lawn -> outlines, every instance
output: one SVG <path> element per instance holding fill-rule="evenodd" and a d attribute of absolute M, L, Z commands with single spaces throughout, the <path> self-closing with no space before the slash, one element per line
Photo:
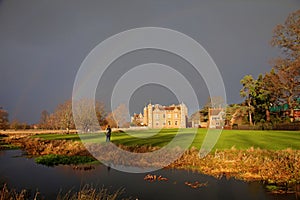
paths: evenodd
<path fill-rule="evenodd" d="M 300 149 L 300 131 L 268 131 L 246 130 L 223 130 L 217 143 L 214 148 L 219 150 L 228 149 L 234 147 L 237 149 L 247 149 L 251 147 L 272 150 L 280 150 L 289 148 L 296 149 Z M 165 145 L 174 138 L 177 133 L 177 129 L 168 129 L 156 130 L 152 130 L 134 131 L 120 132 L 112 134 L 112 142 L 129 146 L 140 146 L 144 145 L 151 146 L 157 146 L 161 147 Z M 48 134 L 36 135 L 35 137 L 52 140 L 58 140 L 63 139 L 77 141 L 84 137 L 86 142 L 98 142 L 101 134 L 102 135 L 101 142 L 105 140 L 103 133 L 94 133 L 92 134 L 83 134 L 85 135 L 70 134 L 65 135 L 61 134 Z M 201 146 L 207 131 L 207 129 L 198 129 L 195 137 L 192 143 L 191 147 L 193 146 L 200 150 Z M 181 129 L 179 132 L 181 137 L 180 141 L 184 141 L 193 136 L 195 129 Z"/>

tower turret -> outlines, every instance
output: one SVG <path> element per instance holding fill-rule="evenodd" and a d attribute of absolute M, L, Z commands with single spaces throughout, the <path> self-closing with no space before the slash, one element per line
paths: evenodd
<path fill-rule="evenodd" d="M 149 128 L 153 128 L 153 107 L 151 103 L 149 103 L 147 107 L 148 117 L 148 126 Z"/>

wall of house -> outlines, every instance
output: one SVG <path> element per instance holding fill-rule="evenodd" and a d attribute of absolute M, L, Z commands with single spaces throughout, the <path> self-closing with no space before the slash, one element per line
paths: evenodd
<path fill-rule="evenodd" d="M 184 104 L 176 105 L 178 106 L 173 105 L 169 107 L 162 106 L 157 104 L 153 105 L 150 104 L 144 108 L 144 114 L 143 112 L 144 118 L 144 124 L 148 126 L 150 128 L 186 128 L 187 124 L 187 108 Z M 170 107 L 175 107 L 174 109 Z"/>

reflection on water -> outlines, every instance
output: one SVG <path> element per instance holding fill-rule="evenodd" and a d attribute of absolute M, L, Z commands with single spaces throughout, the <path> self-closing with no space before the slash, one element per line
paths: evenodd
<path fill-rule="evenodd" d="M 145 174 L 130 174 L 117 171 L 106 166 L 100 165 L 93 170 L 88 171 L 78 170 L 74 170 L 69 166 L 48 167 L 36 164 L 33 159 L 29 159 L 24 157 L 19 157 L 23 152 L 19 150 L 11 150 L 9 151 L 4 151 L 0 153 L 0 182 L 6 182 L 9 186 L 19 190 L 24 188 L 33 191 L 38 190 L 48 199 L 54 199 L 60 191 L 67 192 L 71 189 L 75 191 L 86 184 L 91 184 L 96 187 L 103 187 L 107 188 L 112 192 L 121 188 L 125 188 L 126 197 L 130 196 L 134 198 L 143 199 L 235 199 L 295 199 L 295 195 L 271 195 L 266 193 L 262 185 L 256 182 L 246 183 L 232 179 L 228 180 L 224 179 L 218 180 L 212 177 L 203 175 L 196 173 L 180 170 L 160 170 L 153 173 L 168 178 L 168 181 L 160 181 L 152 182 L 144 181 Z M 203 183 L 208 183 L 207 187 L 193 189 L 183 183 L 188 182 L 193 182 L 197 181 Z"/>

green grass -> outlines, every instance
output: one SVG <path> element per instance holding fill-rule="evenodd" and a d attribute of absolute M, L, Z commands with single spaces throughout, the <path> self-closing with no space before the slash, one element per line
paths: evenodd
<path fill-rule="evenodd" d="M 215 149 L 228 149 L 234 146 L 235 148 L 240 149 L 247 149 L 251 147 L 263 149 L 274 150 L 280 150 L 289 148 L 296 149 L 300 149 L 300 131 L 264 131 L 242 130 L 224 130 L 221 135 L 220 138 L 215 147 Z"/>
<path fill-rule="evenodd" d="M 5 150 L 13 150 L 21 148 L 20 147 L 10 144 L 1 143 L 0 141 L 0 149 Z"/>
<path fill-rule="evenodd" d="M 0 150 L 8 150 L 19 149 L 19 147 L 12 144 L 8 144 L 3 141 L 3 137 L 4 138 L 8 136 L 0 134 Z"/>
<path fill-rule="evenodd" d="M 219 150 L 228 149 L 234 147 L 237 149 L 247 149 L 251 147 L 272 150 L 280 150 L 289 148 L 296 149 L 300 149 L 300 131 L 270 131 L 248 130 L 223 130 L 217 143 L 214 148 Z M 151 129 L 153 130 L 133 131 L 129 131 L 125 133 L 120 132 L 112 134 L 112 142 L 129 146 L 141 146 L 145 145 L 150 146 L 157 146 L 161 147 L 166 145 L 174 138 L 177 133 L 177 129 L 164 129 L 160 130 Z M 46 134 L 33 136 L 51 140 L 58 140 L 63 139 L 76 141 L 80 140 L 80 137 L 85 139 L 85 142 L 94 142 L 105 141 L 104 133 L 95 133 L 93 134 L 87 134 L 78 136 L 77 134 L 70 134 L 66 135 L 58 134 Z M 198 129 L 196 136 L 191 144 L 199 150 L 206 135 L 207 129 Z M 194 135 L 194 129 L 180 129 L 180 138 L 179 142 L 183 142 Z"/>
<path fill-rule="evenodd" d="M 76 141 L 81 139 L 79 138 L 78 134 L 40 134 L 32 136 L 32 138 L 40 138 L 48 140 L 72 140 Z"/>
<path fill-rule="evenodd" d="M 90 157 L 84 156 L 68 156 L 64 155 L 48 154 L 50 155 L 46 155 L 35 158 L 35 162 L 39 164 L 42 164 L 48 166 L 52 166 L 58 165 L 60 164 L 65 165 L 76 164 L 74 165 L 80 164 L 95 163 L 96 161 L 95 159 Z"/>

